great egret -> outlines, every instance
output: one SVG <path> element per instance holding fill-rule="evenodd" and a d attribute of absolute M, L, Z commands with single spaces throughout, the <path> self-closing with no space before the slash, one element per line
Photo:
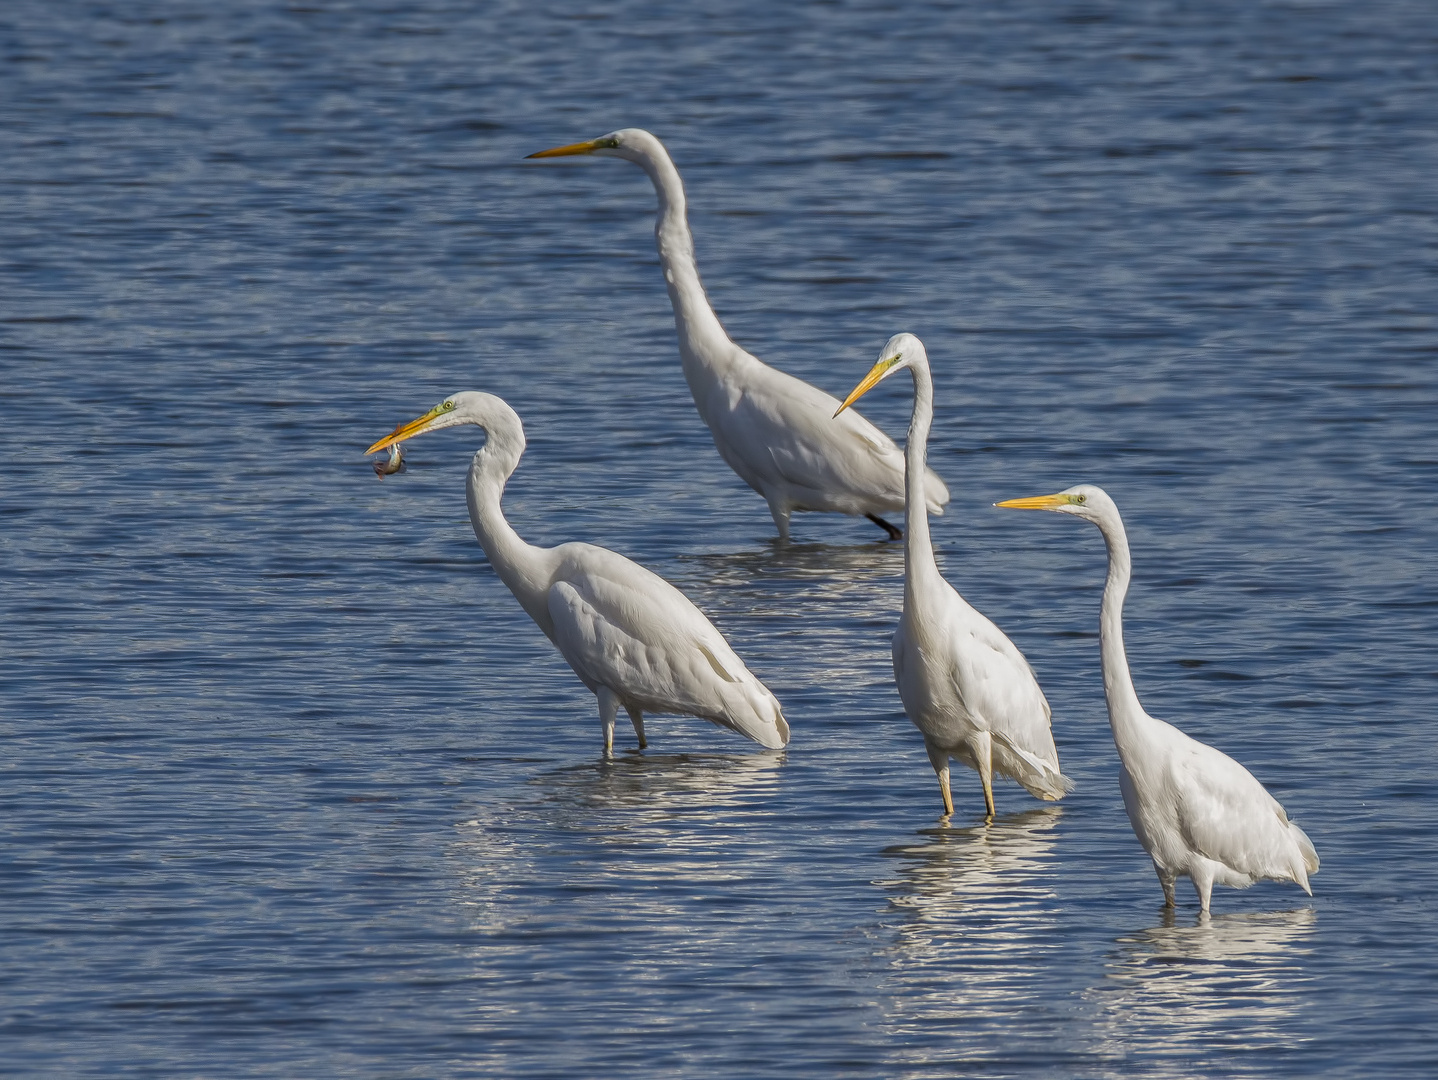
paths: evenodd
<path fill-rule="evenodd" d="M 867 517 L 897 540 L 901 533 L 879 515 L 904 509 L 904 461 L 895 443 L 873 424 L 852 411 L 839 424 L 830 420 L 839 401 L 820 389 L 763 363 L 730 340 L 708 300 L 697 271 L 682 179 L 661 142 L 648 131 L 628 127 L 590 141 L 540 151 L 528 157 L 541 158 L 592 154 L 622 158 L 642 166 L 655 186 L 659 204 L 655 239 L 675 317 L 683 369 L 699 414 L 709 428 L 720 455 L 745 482 L 766 499 L 781 539 L 788 540 L 792 511 L 827 511 Z M 924 491 L 930 511 L 940 515 L 950 496 L 942 480 L 932 470 L 925 472 Z"/>
<path fill-rule="evenodd" d="M 372 465 L 377 477 L 381 479 L 385 476 L 402 471 L 404 467 L 404 459 L 402 449 L 398 443 L 393 443 L 388 447 L 389 451 L 388 458 L 378 458 L 373 460 Z"/>
<path fill-rule="evenodd" d="M 879 360 L 838 409 L 844 410 L 884 379 L 905 368 L 912 372 L 915 395 L 905 452 L 908 498 L 905 513 L 905 590 L 902 617 L 893 639 L 893 659 L 896 683 L 907 714 L 923 736 L 928 755 L 940 782 L 945 815 L 953 814 L 949 769 L 951 755 L 980 773 L 988 819 L 995 815 L 991 778 L 995 772 L 1013 778 L 1038 799 L 1059 800 L 1072 785 L 1061 773 L 1050 726 L 1050 709 L 1031 668 L 1017 647 L 987 618 L 966 602 L 938 572 L 933 554 L 922 487 L 927 441 L 933 414 L 933 386 L 925 348 L 915 335 L 904 333 L 893 336 L 881 351 Z"/>
<path fill-rule="evenodd" d="M 1168 905 L 1173 907 L 1176 877 L 1189 876 L 1205 913 L 1209 911 L 1213 883 L 1243 888 L 1262 878 L 1295 882 L 1311 896 L 1308 876 L 1317 872 L 1320 861 L 1309 838 L 1247 769 L 1223 753 L 1148 715 L 1138 700 L 1125 655 L 1122 630 L 1122 608 L 1131 577 L 1130 553 L 1121 517 L 1113 499 L 1098 486 L 1079 485 L 1053 495 L 1009 500 L 995 505 L 1007 508 L 1049 510 L 1082 518 L 1097 525 L 1108 546 L 1108 573 L 1101 609 L 1101 657 L 1110 724 L 1121 761 L 1120 786 L 1127 813 L 1137 837 L 1151 857 Z"/>
<path fill-rule="evenodd" d="M 736 731 L 773 750 L 785 746 L 790 734 L 777 699 L 745 666 L 722 635 L 686 597 L 664 579 L 613 551 L 585 543 L 568 543 L 549 549 L 523 542 L 504 517 L 500 506 L 505 483 L 516 467 L 526 445 L 521 419 L 507 403 L 493 395 L 470 391 L 452 395 L 420 417 L 399 427 L 365 451 L 370 454 L 417 435 L 468 423 L 485 429 L 486 442 L 473 458 L 468 477 L 468 505 L 474 531 L 496 573 L 598 700 L 606 753 L 611 750 L 617 709 L 622 705 L 631 717 L 641 749 L 646 745 L 642 714 L 647 711 L 699 716 Z"/>

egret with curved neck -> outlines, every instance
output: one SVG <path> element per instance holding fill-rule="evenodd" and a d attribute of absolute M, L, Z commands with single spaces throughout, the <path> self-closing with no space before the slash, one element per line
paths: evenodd
<path fill-rule="evenodd" d="M 730 339 L 709 302 L 697 270 L 682 180 L 662 143 L 647 131 L 628 127 L 593 140 L 530 154 L 531 158 L 589 155 L 618 157 L 638 164 L 651 179 L 659 199 L 655 240 L 674 312 L 683 369 L 699 414 L 709 428 L 719 453 L 737 474 L 766 500 L 781 539 L 788 540 L 792 511 L 834 512 L 870 518 L 896 540 L 902 534 L 880 515 L 904 509 L 904 460 L 893 440 L 864 418 L 850 411 L 837 424 L 831 420 L 839 401 L 818 388 L 763 363 Z M 950 496 L 941 478 L 928 469 L 921 480 L 928 510 L 941 514 Z"/>
<path fill-rule="evenodd" d="M 1243 888 L 1262 878 L 1295 882 L 1311 896 L 1308 877 L 1317 872 L 1320 862 L 1310 839 L 1245 767 L 1218 750 L 1147 714 L 1139 702 L 1126 658 L 1123 639 L 1122 608 L 1130 582 L 1131 564 L 1125 530 L 1116 504 L 1102 488 L 1082 484 L 1053 495 L 1009 500 L 996 505 L 1008 508 L 1047 510 L 1079 517 L 1098 526 L 1108 550 L 1108 573 L 1101 608 L 1101 659 L 1110 724 L 1121 762 L 1120 785 L 1126 811 L 1137 837 L 1151 857 L 1169 907 L 1174 906 L 1176 877 L 1190 877 L 1204 912 L 1208 912 L 1214 883 Z"/>
<path fill-rule="evenodd" d="M 521 419 L 507 403 L 493 395 L 472 391 L 454 394 L 417 419 L 399 427 L 365 451 L 370 454 L 418 435 L 460 425 L 476 425 L 486 432 L 486 442 L 473 458 L 468 477 L 468 506 L 474 531 L 496 573 L 598 700 L 605 752 L 611 751 L 617 710 L 623 705 L 632 720 L 640 747 L 645 747 L 644 711 L 698 716 L 735 731 L 771 749 L 782 748 L 790 733 L 776 697 L 750 672 L 717 629 L 681 592 L 657 575 L 609 549 L 575 541 L 549 549 L 525 543 L 505 519 L 500 505 L 505 483 L 518 464 L 526 445 Z"/>
<path fill-rule="evenodd" d="M 896 683 L 907 715 L 922 734 L 930 761 L 939 779 L 945 815 L 953 814 L 949 762 L 954 757 L 979 772 L 989 819 L 996 813 L 991 785 L 994 773 L 1011 777 L 1038 799 L 1059 800 L 1072 785 L 1061 773 L 1051 730 L 1051 711 L 1031 668 L 1017 647 L 987 618 L 966 602 L 939 573 L 931 544 L 923 485 L 927 441 L 933 417 L 933 385 L 925 347 L 914 334 L 900 333 L 889 340 L 874 366 L 839 408 L 841 412 L 883 380 L 904 369 L 912 372 L 915 402 L 905 448 L 907 495 L 905 514 L 905 589 L 902 617 L 893 639 L 893 659 Z"/>

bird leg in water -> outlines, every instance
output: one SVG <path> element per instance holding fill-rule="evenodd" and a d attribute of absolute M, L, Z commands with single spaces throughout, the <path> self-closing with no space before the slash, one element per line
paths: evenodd
<path fill-rule="evenodd" d="M 889 540 L 894 541 L 903 539 L 903 534 L 902 530 L 874 514 L 866 514 L 865 517 L 872 522 L 882 528 L 887 532 Z"/>
<path fill-rule="evenodd" d="M 944 817 L 950 817 L 953 812 L 953 804 L 950 785 L 950 771 L 948 761 L 948 753 L 926 743 L 926 747 L 930 760 L 939 780 L 944 807 Z"/>
<path fill-rule="evenodd" d="M 641 750 L 647 747 L 643 721 L 643 715 L 641 710 L 636 708 L 630 708 L 626 706 L 629 715 L 633 724 L 638 740 L 638 745 Z"/>
<path fill-rule="evenodd" d="M 1166 909 L 1176 907 L 1175 892 L 1176 875 L 1167 872 L 1155 862 L 1154 867 L 1164 892 Z"/>
<path fill-rule="evenodd" d="M 986 819 L 991 821 L 996 814 L 992 791 L 992 735 L 988 732 L 980 732 L 975 739 L 975 756 L 984 793 L 986 810 Z"/>
<path fill-rule="evenodd" d="M 619 704 L 618 696 L 606 687 L 600 687 L 596 692 L 598 702 L 603 733 L 604 751 L 605 756 L 609 756 L 612 752 L 613 742 L 613 735 Z"/>
<path fill-rule="evenodd" d="M 790 510 L 785 504 L 777 500 L 769 500 L 769 506 L 781 543 L 787 543 L 790 539 Z"/>
<path fill-rule="evenodd" d="M 1210 909 L 1211 890 L 1214 882 L 1214 873 L 1211 867 L 1207 865 L 1195 865 L 1190 867 L 1189 873 L 1201 905 L 1201 913 L 1208 913 Z"/>

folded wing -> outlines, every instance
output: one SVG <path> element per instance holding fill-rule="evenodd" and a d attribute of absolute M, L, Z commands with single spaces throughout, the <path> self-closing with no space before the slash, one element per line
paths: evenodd
<path fill-rule="evenodd" d="M 1019 781 L 1032 795 L 1045 800 L 1060 799 L 1073 785 L 1061 772 L 1051 729 L 1051 709 L 1028 662 L 1016 646 L 985 616 L 965 604 L 967 611 L 947 637 L 952 656 L 954 686 L 969 714 L 993 736 L 994 769 Z"/>
<path fill-rule="evenodd" d="M 1179 824 L 1186 842 L 1200 854 L 1252 880 L 1267 878 L 1295 881 L 1307 891 L 1307 876 L 1318 869 L 1318 857 L 1305 833 L 1288 820 L 1285 810 L 1243 765 L 1214 748 L 1185 736 L 1187 743 L 1177 751 L 1172 768 L 1178 796 Z"/>
<path fill-rule="evenodd" d="M 556 644 L 575 672 L 591 690 L 607 686 L 627 704 L 648 711 L 699 716 L 736 731 L 769 748 L 786 746 L 789 732 L 779 704 L 771 692 L 747 668 L 720 633 L 688 599 L 663 578 L 612 552 L 587 545 L 584 566 L 568 566 L 549 591 L 548 608 L 554 623 Z"/>

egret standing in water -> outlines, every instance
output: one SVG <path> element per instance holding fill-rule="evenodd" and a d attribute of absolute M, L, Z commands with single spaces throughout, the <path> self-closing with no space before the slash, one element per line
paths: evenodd
<path fill-rule="evenodd" d="M 486 442 L 473 458 L 468 477 L 468 505 L 474 531 L 496 573 L 598 700 L 606 754 L 611 750 L 617 710 L 623 705 L 632 720 L 640 748 L 646 746 L 643 712 L 696 715 L 733 730 L 773 750 L 785 746 L 790 734 L 777 699 L 746 667 L 721 634 L 687 598 L 664 579 L 613 551 L 583 542 L 543 548 L 525 543 L 502 516 L 501 499 L 506 481 L 516 467 L 526 446 L 521 419 L 507 403 L 495 396 L 473 391 L 455 394 L 369 447 L 370 454 L 420 434 L 460 425 L 473 424 L 486 431 Z"/>
<path fill-rule="evenodd" d="M 938 572 L 931 546 L 923 486 L 926 446 L 933 416 L 933 385 L 925 348 L 916 336 L 902 332 L 889 340 L 873 368 L 839 407 L 841 412 L 884 379 L 906 368 L 913 374 L 914 402 L 905 450 L 908 496 L 905 513 L 905 588 L 902 618 L 892 641 L 895 678 L 906 713 L 923 735 L 927 752 L 940 783 L 945 815 L 953 814 L 949 762 L 952 757 L 977 770 L 982 783 L 987 817 L 994 817 L 993 773 L 1011 777 L 1040 800 L 1059 800 L 1072 785 L 1061 773 L 1051 730 L 1051 711 L 1033 672 L 1018 648 L 987 618 L 966 602 Z"/>
<path fill-rule="evenodd" d="M 1320 861 L 1309 838 L 1246 768 L 1223 753 L 1148 715 L 1137 698 L 1123 644 L 1122 608 L 1130 580 L 1130 554 L 1121 517 L 1113 500 L 1099 486 L 1079 485 L 1053 495 L 1007 500 L 998 507 L 1045 510 L 1074 515 L 1098 526 L 1108 549 L 1108 573 L 1101 608 L 1101 657 L 1110 724 L 1121 761 L 1120 786 L 1127 814 L 1138 838 L 1151 857 L 1169 907 L 1174 906 L 1176 877 L 1189 876 L 1205 913 L 1209 911 L 1213 883 L 1243 888 L 1262 878 L 1295 882 L 1311 896 L 1308 877 L 1318 871 Z"/>
<path fill-rule="evenodd" d="M 781 539 L 788 540 L 792 511 L 824 511 L 867 517 L 897 540 L 901 532 L 880 515 L 904 509 L 904 460 L 893 440 L 854 411 L 833 423 L 837 399 L 804 381 L 766 365 L 730 340 L 708 300 L 697 270 L 682 181 L 662 143 L 646 130 L 628 128 L 592 140 L 534 153 L 531 158 L 590 155 L 617 157 L 639 164 L 654 183 L 659 203 L 656 233 L 658 252 L 674 312 L 684 373 L 697 408 L 723 458 L 744 481 L 766 499 Z M 926 470 L 920 486 L 930 512 L 941 514 L 950 496 L 941 478 Z"/>

